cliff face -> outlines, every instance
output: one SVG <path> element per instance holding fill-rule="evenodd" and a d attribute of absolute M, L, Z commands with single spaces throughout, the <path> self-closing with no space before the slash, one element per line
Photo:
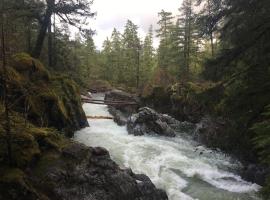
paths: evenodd
<path fill-rule="evenodd" d="M 146 200 L 154 199 L 159 200 L 167 199 L 166 193 L 155 188 L 147 176 L 133 174 L 131 170 L 122 170 L 112 161 L 107 150 L 100 148 L 88 148 L 69 139 L 65 136 L 72 136 L 73 132 L 88 125 L 84 112 L 82 108 L 79 89 L 75 83 L 67 77 L 48 72 L 38 60 L 32 58 L 26 54 L 19 54 L 14 56 L 12 61 L 8 67 L 8 74 L 6 78 L 8 89 L 8 96 L 10 112 L 11 138 L 12 166 L 8 165 L 6 123 L 3 102 L 0 105 L 0 200 L 74 200 L 79 199 L 107 200 L 135 199 Z M 0 89 L 0 97 L 4 96 Z"/>

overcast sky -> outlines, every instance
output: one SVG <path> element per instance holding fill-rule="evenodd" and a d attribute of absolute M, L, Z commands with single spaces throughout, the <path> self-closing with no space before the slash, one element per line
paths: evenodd
<path fill-rule="evenodd" d="M 108 37 L 110 37 L 112 31 L 114 27 L 122 32 L 127 19 L 129 19 L 139 26 L 139 33 L 141 37 L 144 37 L 147 32 L 149 27 L 151 24 L 154 26 L 154 30 L 157 29 L 156 24 L 158 20 L 158 14 L 163 8 L 165 11 L 169 11 L 174 14 L 178 14 L 178 9 L 181 5 L 182 0 L 94 0 L 94 4 L 92 6 L 92 11 L 96 11 L 97 15 L 94 20 L 90 21 L 89 25 L 92 29 L 96 30 L 96 34 L 94 37 L 95 42 L 98 49 L 101 49 L 103 41 Z M 159 40 L 155 39 L 154 45 L 157 46 Z"/>

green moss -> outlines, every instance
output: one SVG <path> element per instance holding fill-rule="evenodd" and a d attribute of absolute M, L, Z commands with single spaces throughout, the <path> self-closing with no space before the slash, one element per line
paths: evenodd
<path fill-rule="evenodd" d="M 59 132 L 54 129 L 50 128 L 39 128 L 28 122 L 25 123 L 25 119 L 18 113 L 12 112 L 10 118 L 12 125 L 11 129 L 12 139 L 12 149 L 13 161 L 16 166 L 23 168 L 29 165 L 39 157 L 44 150 L 50 149 L 54 149 L 58 151 L 62 149 L 65 145 L 67 139 L 60 135 Z M 7 149 L 6 142 L 6 135 L 3 127 L 5 122 L 4 120 L 0 120 L 0 163 L 5 162 L 6 158 L 6 153 Z M 1 119 L 4 117 L 0 115 Z M 2 111 L 2 106 L 0 106 L 0 107 Z"/>
<path fill-rule="evenodd" d="M 42 128 L 33 127 L 29 128 L 28 132 L 35 137 L 36 140 L 38 141 L 40 148 L 48 148 L 57 150 L 61 150 L 67 143 L 68 145 L 68 141 L 65 137 L 61 136 L 57 130 L 50 128 Z"/>
<path fill-rule="evenodd" d="M 0 172 L 1 176 L 0 177 L 0 182 L 8 182 L 6 183 L 15 182 L 23 182 L 23 177 L 24 179 L 25 175 L 23 171 L 17 168 L 2 168 Z"/>
<path fill-rule="evenodd" d="M 44 153 L 40 159 L 37 163 L 35 167 L 33 172 L 36 176 L 41 177 L 47 176 L 44 173 L 49 167 L 53 165 L 55 166 L 55 164 L 57 161 L 60 155 L 60 154 L 54 151 L 49 151 L 45 153 Z"/>
<path fill-rule="evenodd" d="M 24 53 L 13 55 L 12 67 L 7 67 L 10 75 L 10 97 L 9 101 L 14 102 L 13 109 L 18 112 L 23 113 L 25 106 L 29 108 L 27 113 L 29 121 L 38 126 L 52 127 L 56 127 L 58 130 L 68 132 L 69 136 L 73 131 L 82 127 L 81 121 L 86 121 L 85 115 L 82 106 L 79 88 L 77 84 L 66 76 L 60 75 L 49 75 L 47 71 L 41 63 L 35 59 Z M 45 77 L 40 77 L 38 73 L 47 73 L 51 78 L 49 82 Z"/>
<path fill-rule="evenodd" d="M 19 53 L 12 56 L 12 66 L 18 71 L 27 71 L 32 70 L 33 67 L 35 67 L 37 71 L 45 71 L 45 67 L 41 64 L 41 62 L 36 59 L 32 58 L 29 54 L 25 53 Z M 36 66 L 33 66 L 34 65 Z"/>
<path fill-rule="evenodd" d="M 11 66 L 16 70 L 19 72 L 24 74 L 25 78 L 31 78 L 37 80 L 49 80 L 50 78 L 48 71 L 46 69 L 39 60 L 32 58 L 29 54 L 25 53 L 19 53 L 12 56 Z"/>
<path fill-rule="evenodd" d="M 21 53 L 13 56 L 11 64 L 12 67 L 8 66 L 9 96 L 9 102 L 12 102 L 10 113 L 11 130 L 12 140 L 12 153 L 15 166 L 23 169 L 36 161 L 45 151 L 52 150 L 58 152 L 69 143 L 67 139 L 60 134 L 72 135 L 74 131 L 82 127 L 82 122 L 86 122 L 86 118 L 82 107 L 79 88 L 77 84 L 66 76 L 50 74 L 40 62 L 27 54 Z M 4 107 L 0 103 L 0 164 L 5 164 L 7 160 L 7 150 L 6 135 L 4 127 L 5 123 Z M 48 82 L 48 77 L 52 78 Z M 0 91 L 0 99 L 2 94 Z"/>
<path fill-rule="evenodd" d="M 41 152 L 40 151 L 39 146 L 35 139 L 32 135 L 25 133 L 18 133 L 20 134 L 13 135 L 12 142 L 12 150 L 13 160 L 16 166 L 23 168 L 25 167 L 32 162 L 35 158 L 39 156 Z"/>

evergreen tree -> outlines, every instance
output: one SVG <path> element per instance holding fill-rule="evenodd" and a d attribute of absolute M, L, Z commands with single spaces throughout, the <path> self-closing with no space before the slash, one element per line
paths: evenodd
<path fill-rule="evenodd" d="M 173 24 L 172 20 L 173 20 L 174 17 L 173 17 L 171 12 L 167 12 L 163 10 L 157 15 L 161 18 L 160 19 L 158 22 L 159 27 L 160 27 L 157 31 L 157 35 L 160 39 L 160 44 L 158 50 L 158 66 L 166 69 L 167 68 L 169 67 L 170 63 L 170 39 L 171 32 Z"/>
<path fill-rule="evenodd" d="M 141 69 L 140 74 L 142 83 L 146 83 L 144 82 L 147 81 L 151 75 L 151 71 L 152 73 L 154 66 L 155 68 L 155 57 L 153 45 L 153 29 L 152 25 L 151 25 L 147 34 L 144 40 L 142 54 Z"/>
<path fill-rule="evenodd" d="M 199 13 L 197 22 L 199 27 L 200 32 L 200 36 L 209 40 L 210 40 L 211 56 L 213 57 L 215 53 L 217 50 L 215 43 L 217 44 L 217 39 L 219 39 L 215 36 L 219 33 L 218 32 L 220 24 L 216 23 L 221 19 L 222 15 L 223 14 L 219 11 L 223 8 L 222 1 L 223 0 L 197 0 L 197 4 L 202 8 Z"/>
<path fill-rule="evenodd" d="M 112 60 L 111 67 L 113 68 L 114 76 L 113 78 L 114 82 L 118 82 L 119 83 L 123 82 L 124 79 L 123 79 L 125 75 L 124 74 L 123 64 L 122 59 L 123 53 L 122 48 L 121 33 L 114 28 L 114 29 L 111 36 L 112 54 Z"/>
<path fill-rule="evenodd" d="M 102 53 L 103 61 L 103 68 L 101 77 L 104 79 L 108 81 L 112 81 L 113 80 L 113 76 L 114 72 L 112 68 L 111 67 L 112 59 L 113 61 L 112 54 L 112 46 L 111 42 L 108 37 L 103 43 L 103 49 Z"/>
<path fill-rule="evenodd" d="M 84 65 L 82 71 L 82 75 L 86 80 L 90 80 L 90 76 L 93 72 L 95 66 L 96 68 L 97 62 L 97 58 L 96 47 L 93 38 L 93 33 L 90 31 L 88 31 L 83 34 L 84 39 L 85 39 L 83 52 L 84 58 Z"/>
<path fill-rule="evenodd" d="M 193 0 L 184 0 L 182 6 L 179 10 L 181 12 L 181 16 L 179 19 L 179 23 L 183 30 L 183 60 L 184 68 L 185 78 L 188 78 L 190 75 L 190 71 L 192 63 L 192 58 L 196 53 L 198 49 L 198 37 L 197 29 L 195 21 L 196 17 L 195 17 Z"/>
<path fill-rule="evenodd" d="M 183 60 L 184 44 L 184 34 L 183 27 L 180 26 L 180 20 L 177 20 L 175 24 L 172 27 L 172 31 L 171 33 L 169 43 L 170 41 L 170 61 L 171 65 L 170 70 L 171 74 L 178 75 L 178 78 L 182 79 L 185 74 L 184 64 Z"/>
<path fill-rule="evenodd" d="M 64 0 L 60 1 L 52 0 L 46 0 L 45 7 L 44 13 L 40 18 L 40 27 L 36 41 L 35 46 L 32 53 L 32 56 L 38 58 L 40 57 L 43 45 L 46 35 L 48 27 L 51 25 L 51 18 L 54 13 L 61 18 L 62 21 L 66 23 L 77 27 L 80 29 L 83 29 L 80 25 L 84 23 L 86 21 L 81 17 L 93 17 L 95 13 L 90 12 L 90 6 L 93 2 L 92 1 L 80 0 Z"/>
<path fill-rule="evenodd" d="M 140 61 L 140 52 L 141 46 L 140 41 L 137 30 L 138 28 L 132 21 L 128 20 L 125 26 L 125 28 L 123 36 L 123 59 L 124 65 L 125 63 L 124 69 L 126 73 L 125 78 L 126 78 L 125 83 L 126 83 L 130 86 L 134 86 L 139 83 L 138 77 Z"/>

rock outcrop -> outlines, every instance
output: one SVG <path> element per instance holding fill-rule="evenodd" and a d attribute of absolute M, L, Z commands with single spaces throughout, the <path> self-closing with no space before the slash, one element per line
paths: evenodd
<path fill-rule="evenodd" d="M 133 102 L 137 104 L 133 105 L 117 105 L 109 106 L 109 112 L 114 116 L 114 120 L 118 125 L 122 126 L 127 124 L 127 121 L 129 117 L 132 113 L 136 113 L 140 103 L 139 98 L 138 98 L 134 95 L 131 94 L 120 90 L 114 90 L 107 92 L 105 95 L 105 101 L 118 101 Z"/>
<path fill-rule="evenodd" d="M 126 114 L 135 113 L 138 108 L 139 104 L 139 99 L 134 95 L 128 93 L 120 90 L 113 90 L 111 91 L 106 93 L 105 96 L 105 100 L 108 101 L 118 101 L 133 102 L 138 104 L 138 105 L 124 105 L 126 106 L 120 105 L 116 105 L 112 106 L 119 110 Z"/>
<path fill-rule="evenodd" d="M 129 169 L 124 170 L 119 168 L 116 163 L 111 160 L 108 151 L 102 148 L 89 148 L 77 143 L 70 143 L 58 151 L 53 151 L 47 152 L 41 156 L 40 160 L 36 164 L 34 168 L 29 168 L 24 171 L 17 169 L 7 170 L 0 180 L 0 199 L 17 200 L 79 200 L 83 199 L 100 200 L 164 200 L 168 199 L 165 192 L 156 188 L 147 176 L 135 174 Z"/>
<path fill-rule="evenodd" d="M 147 134 L 153 135 L 155 134 L 159 135 L 164 136 L 174 137 L 176 134 L 174 129 L 178 126 L 180 122 L 169 116 L 168 115 L 160 114 L 156 112 L 152 109 L 147 107 L 142 107 L 144 108 L 140 108 L 138 113 L 132 115 L 128 120 L 127 125 L 128 131 L 129 133 L 137 136 Z"/>

